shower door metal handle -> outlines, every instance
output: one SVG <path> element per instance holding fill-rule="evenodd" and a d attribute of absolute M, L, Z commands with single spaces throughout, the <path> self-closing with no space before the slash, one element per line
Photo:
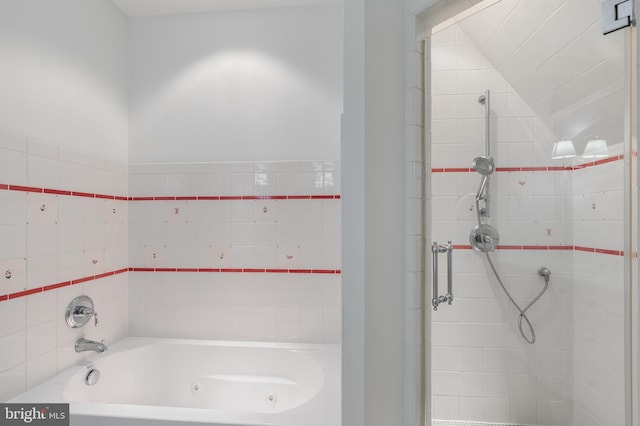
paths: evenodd
<path fill-rule="evenodd" d="M 434 311 L 436 311 L 439 305 L 446 302 L 451 305 L 453 300 L 452 259 L 452 254 L 453 248 L 450 239 L 446 245 L 440 245 L 435 241 L 433 242 L 432 247 L 433 282 L 432 306 Z M 447 253 L 447 294 L 439 296 L 438 281 L 438 257 L 439 253 Z"/>

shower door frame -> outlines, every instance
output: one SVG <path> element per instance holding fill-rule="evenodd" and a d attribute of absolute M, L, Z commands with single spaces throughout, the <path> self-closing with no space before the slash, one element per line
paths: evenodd
<path fill-rule="evenodd" d="M 627 412 L 627 423 L 633 426 L 640 426 L 640 349 L 639 345 L 640 339 L 640 290 L 638 289 L 640 260 L 638 256 L 638 243 L 640 239 L 640 232 L 638 212 L 640 211 L 640 198 L 638 193 L 640 186 L 640 177 L 638 173 L 638 146 L 637 142 L 639 117 L 638 116 L 638 56 L 639 36 L 634 19 L 633 23 L 627 30 L 629 34 L 627 62 L 626 66 L 628 89 L 626 103 L 626 111 L 628 122 L 625 126 L 629 136 L 625 138 L 625 154 L 629 154 L 625 164 L 625 179 L 629 187 L 625 194 L 626 207 L 625 212 L 625 253 L 629 253 L 625 258 L 625 297 L 627 301 L 625 308 L 625 320 L 629 329 L 625 332 L 625 343 L 627 350 L 625 354 L 625 368 L 629 371 L 626 375 L 625 392 Z M 639 0 L 634 0 L 635 4 L 634 9 L 638 11 Z"/>
<path fill-rule="evenodd" d="M 430 77 L 428 59 L 428 45 L 425 34 L 429 34 L 433 26 L 471 7 L 481 0 L 428 0 L 416 3 L 406 2 L 406 74 L 405 84 L 407 100 L 405 131 L 405 150 L 419 156 L 419 165 L 421 172 L 422 206 L 415 206 L 415 160 L 407 155 L 405 192 L 407 201 L 407 208 L 421 213 L 422 220 L 406 224 L 406 247 L 415 246 L 416 240 L 423 242 L 417 250 L 420 254 L 407 261 L 405 285 L 407 293 L 415 290 L 416 282 L 410 276 L 421 270 L 422 326 L 420 349 L 416 350 L 415 342 L 408 341 L 406 348 L 410 360 L 412 355 L 420 357 L 419 365 L 405 365 L 405 380 L 408 384 L 418 376 L 421 384 L 417 387 L 406 386 L 408 400 L 420 401 L 414 406 L 408 406 L 405 415 L 405 426 L 431 426 L 431 367 L 430 356 L 431 296 L 427 282 L 430 272 L 426 248 L 430 238 L 430 159 L 427 154 L 430 126 L 430 100 L 426 93 L 426 85 Z M 638 279 L 640 260 L 637 249 L 640 238 L 638 223 L 640 177 L 637 170 L 637 136 L 640 119 L 637 115 L 638 80 L 637 48 L 640 44 L 634 22 L 630 28 L 622 30 L 630 33 L 626 67 L 628 88 L 625 109 L 625 164 L 624 171 L 625 187 L 625 262 L 625 351 L 625 396 L 626 426 L 640 426 L 640 325 L 640 294 Z M 412 320 L 412 309 L 407 305 L 407 326 Z M 633 0 L 636 6 L 640 4 L 640 0 Z"/>

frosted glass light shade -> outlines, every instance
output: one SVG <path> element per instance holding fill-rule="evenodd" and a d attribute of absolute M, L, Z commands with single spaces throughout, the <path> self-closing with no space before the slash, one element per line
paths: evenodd
<path fill-rule="evenodd" d="M 589 140 L 586 146 L 582 157 L 588 159 L 593 159 L 604 158 L 608 157 L 608 147 L 606 142 L 607 141 L 603 139 Z"/>
<path fill-rule="evenodd" d="M 571 158 L 576 156 L 576 152 L 575 147 L 572 141 L 568 140 L 560 140 L 562 141 L 555 142 L 553 147 L 552 154 L 552 159 L 562 159 Z"/>

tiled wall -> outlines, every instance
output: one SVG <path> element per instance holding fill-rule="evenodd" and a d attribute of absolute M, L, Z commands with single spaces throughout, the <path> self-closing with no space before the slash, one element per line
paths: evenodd
<path fill-rule="evenodd" d="M 127 334 L 127 270 L 128 266 L 127 243 L 127 168 L 123 164 L 2 132 L 0 139 L 0 266 L 3 278 L 0 287 L 0 399 L 5 400 L 67 368 L 87 354 L 76 354 L 72 347 L 79 336 L 110 342 L 118 340 Z M 84 293 L 93 298 L 101 320 L 100 328 L 89 325 L 82 329 L 70 329 L 63 320 L 66 306 L 74 297 Z"/>
<path fill-rule="evenodd" d="M 66 368 L 80 358 L 73 350 L 73 342 L 81 335 L 110 343 L 128 334 L 137 335 L 339 343 L 340 339 L 340 170 L 337 161 L 305 162 L 238 163 L 242 159 L 332 158 L 339 154 L 339 119 L 342 102 L 341 30 L 342 7 L 277 9 L 128 19 L 109 1 L 86 2 L 81 9 L 71 0 L 46 4 L 16 3 L 7 9 L 2 34 L 14 42 L 0 46 L 2 57 L 15 66 L 4 69 L 7 85 L 0 107 L 5 128 L 31 137 L 0 135 L 0 389 L 2 401 Z M 82 293 L 93 297 L 102 322 L 100 328 L 68 329 L 62 317 L 69 300 Z M 133 155 L 137 161 L 198 161 L 225 156 L 235 163 L 149 165 L 129 168 L 124 162 Z M 33 12 L 43 8 L 60 19 L 33 26 Z M 163 105 L 173 112 L 174 121 L 154 115 Z M 67 19 L 68 31 L 61 33 L 57 25 Z M 239 40 L 246 40 L 251 49 L 237 49 Z M 255 90 L 265 94 L 256 107 Z M 120 159 L 122 164 L 85 153 Z M 216 150 L 202 140 L 217 140 Z M 162 41 L 170 36 L 174 50 Z M 185 56 L 184 43 L 194 48 Z M 32 61 L 42 57 L 47 66 Z M 318 130 L 302 141 L 311 128 Z M 274 95 L 280 108 L 272 108 Z M 219 94 L 202 98 L 202 92 Z M 292 113 L 304 118 L 292 121 Z"/>
<path fill-rule="evenodd" d="M 432 36 L 431 60 L 432 130 L 431 160 L 432 172 L 432 239 L 442 242 L 450 239 L 456 247 L 454 258 L 455 301 L 453 306 L 443 306 L 432 316 L 433 418 L 536 424 L 567 425 L 571 423 L 571 292 L 570 267 L 572 255 L 569 193 L 571 189 L 570 172 L 551 162 L 550 155 L 553 135 L 510 86 L 473 45 L 459 27 L 453 26 Z M 500 249 L 491 254 L 503 281 L 522 307 L 542 289 L 544 282 L 535 272 L 542 264 L 552 270 L 552 284 L 541 300 L 527 312 L 536 330 L 537 344 L 529 346 L 519 334 L 515 311 L 493 275 L 483 254 L 470 250 L 468 234 L 477 223 L 475 197 L 481 177 L 470 168 L 473 158 L 484 153 L 484 109 L 477 97 L 490 89 L 492 138 L 490 147 L 498 168 L 492 176 L 490 222 L 500 231 Z"/>
<path fill-rule="evenodd" d="M 136 271 L 130 275 L 130 330 L 134 335 L 339 343 L 340 339 L 341 282 L 340 277 L 340 167 L 337 161 L 289 161 L 281 162 L 210 163 L 155 165 L 131 165 L 130 170 L 130 265 Z"/>
<path fill-rule="evenodd" d="M 342 111 L 342 5 L 328 7 L 265 9 L 130 18 L 128 22 L 129 138 L 130 188 L 129 266 L 134 269 L 130 274 L 130 332 L 134 335 L 286 341 L 340 342 L 341 245 L 340 240 L 340 164 L 329 160 L 340 156 L 340 115 Z M 324 161 L 296 161 L 302 159 L 318 159 Z"/>
<path fill-rule="evenodd" d="M 624 368 L 624 312 L 625 308 L 624 283 L 624 202 L 623 187 L 624 161 L 616 161 L 578 170 L 573 173 L 574 185 L 573 203 L 574 225 L 574 241 L 577 249 L 574 255 L 574 292 L 573 325 L 574 357 L 573 361 L 574 379 L 574 421 L 576 425 L 608 425 L 625 423 Z M 591 252 L 590 247 L 601 247 L 600 253 Z"/>
<path fill-rule="evenodd" d="M 473 46 L 464 32 L 454 25 L 432 37 L 431 88 L 432 102 L 431 189 L 432 239 L 441 242 L 451 239 L 456 246 L 454 261 L 456 299 L 453 307 L 443 306 L 433 315 L 432 344 L 434 418 L 511 422 L 544 425 L 603 425 L 624 423 L 624 304 L 623 183 L 624 165 L 621 143 L 609 145 L 609 157 L 593 161 L 579 157 L 570 163 L 558 163 L 549 158 L 553 141 L 557 139 L 505 80 Z M 541 300 L 527 312 L 536 329 L 536 345 L 527 345 L 517 332 L 517 315 L 495 280 L 484 255 L 469 250 L 468 231 L 476 224 L 475 195 L 481 177 L 470 168 L 471 159 L 484 153 L 483 109 L 477 102 L 478 94 L 491 89 L 492 154 L 498 167 L 492 178 L 492 206 L 490 222 L 500 231 L 500 245 L 492 256 L 503 280 L 521 307 L 534 297 L 544 282 L 535 272 L 543 264 L 552 271 L 550 287 Z"/>
<path fill-rule="evenodd" d="M 126 335 L 196 338 L 340 343 L 341 318 L 340 239 L 340 169 L 338 161 L 160 165 L 128 166 L 18 136 L 3 133 L 0 137 L 0 235 L 4 241 L 0 253 L 0 264 L 4 278 L 0 287 L 0 340 L 3 350 L 0 356 L 1 398 L 7 399 L 69 367 L 87 354 L 76 354 L 72 347 L 79 336 L 113 342 Z M 80 293 L 92 296 L 102 324 L 97 329 L 92 323 L 80 330 L 71 330 L 63 320 L 67 303 Z M 131 196 L 127 196 L 129 175 L 131 180 Z"/>

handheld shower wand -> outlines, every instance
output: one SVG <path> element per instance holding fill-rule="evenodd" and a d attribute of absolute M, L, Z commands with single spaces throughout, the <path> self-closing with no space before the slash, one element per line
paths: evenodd
<path fill-rule="evenodd" d="M 483 175 L 476 195 L 476 210 L 478 225 L 472 229 L 469 239 L 473 249 L 484 253 L 487 261 L 493 272 L 500 286 L 512 304 L 518 312 L 518 328 L 521 335 L 527 343 L 532 344 L 537 340 L 534 327 L 526 314 L 527 310 L 539 300 L 548 288 L 551 273 L 549 269 L 543 266 L 538 269 L 538 275 L 544 279 L 544 286 L 532 300 L 522 309 L 510 293 L 501 278 L 488 252 L 496 250 L 499 239 L 498 231 L 490 225 L 482 222 L 482 217 L 489 218 L 489 202 L 490 176 L 495 170 L 495 163 L 490 154 L 490 119 L 489 90 L 478 98 L 478 103 L 485 105 L 485 155 L 477 157 L 473 160 L 473 167 L 477 173 Z M 480 201 L 484 201 L 484 207 L 480 208 Z"/>
<path fill-rule="evenodd" d="M 475 158 L 472 163 L 474 170 L 483 176 L 477 192 L 476 199 L 476 207 L 478 218 L 478 222 L 480 225 L 480 217 L 489 217 L 489 178 L 495 169 L 495 164 L 493 158 L 490 156 L 481 156 Z M 479 201 L 484 201 L 484 207 L 480 209 Z"/>

